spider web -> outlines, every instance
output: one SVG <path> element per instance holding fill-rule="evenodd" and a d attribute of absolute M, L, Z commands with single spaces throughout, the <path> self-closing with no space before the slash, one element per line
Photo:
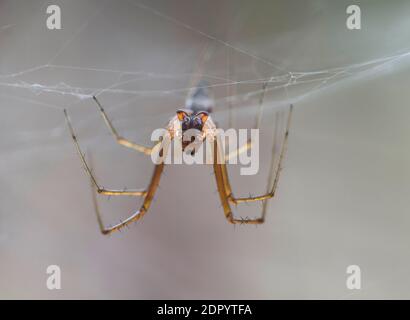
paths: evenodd
<path fill-rule="evenodd" d="M 308 59 L 301 50 L 306 43 L 288 45 L 290 36 L 285 35 L 285 41 L 274 41 L 280 35 L 274 28 L 256 26 L 257 31 L 262 32 L 263 36 L 248 37 L 238 36 L 239 31 L 250 30 L 249 21 L 241 18 L 248 8 L 241 10 L 235 7 L 236 19 L 229 19 L 230 7 L 221 5 L 219 15 L 210 16 L 216 5 L 205 6 L 181 4 L 178 11 L 163 3 L 147 4 L 129 0 L 118 3 L 112 1 L 80 3 L 76 2 L 70 5 L 62 5 L 63 19 L 63 31 L 50 31 L 45 29 L 45 2 L 32 4 L 36 13 L 31 21 L 23 23 L 9 21 L 0 28 L 0 35 L 7 44 L 15 40 L 17 44 L 6 49 L 0 67 L 0 96 L 7 104 L 14 103 L 31 113 L 43 107 L 48 113 L 77 108 L 88 109 L 93 95 L 97 95 L 115 116 L 123 110 L 137 110 L 133 114 L 144 121 L 137 128 L 148 128 L 148 123 L 155 122 L 159 128 L 175 110 L 183 105 L 186 97 L 200 79 L 205 79 L 214 94 L 217 106 L 216 117 L 221 121 L 227 120 L 233 113 L 246 115 L 255 113 L 257 100 L 262 91 L 262 85 L 267 83 L 267 98 L 265 104 L 266 109 L 292 103 L 297 104 L 310 96 L 331 86 L 374 76 L 406 60 L 410 52 L 394 43 L 381 49 L 363 52 L 354 48 L 358 41 L 356 36 L 346 44 L 344 55 L 331 56 L 321 52 L 321 59 Z M 64 127 L 61 115 L 48 129 L 22 130 L 18 134 L 24 142 L 51 134 L 55 137 L 62 134 Z M 305 19 L 300 17 L 299 27 L 311 28 L 311 35 L 317 27 L 309 22 L 309 13 L 316 14 L 319 6 L 310 4 Z M 130 131 L 130 119 L 120 119 L 116 121 L 122 130 Z M 34 45 L 33 52 L 15 55 L 22 48 L 27 49 L 24 40 Z M 342 23 L 336 30 L 339 34 L 346 35 L 348 31 Z M 294 35 L 296 40 L 310 33 L 299 30 L 300 35 Z M 92 117 L 90 113 L 79 122 L 83 125 Z M 323 40 L 329 49 L 335 40 Z M 19 10 L 24 14 L 30 12 L 28 8 Z M 184 16 L 182 9 L 191 13 Z M 290 48 L 287 52 L 278 46 Z M 75 19 L 73 13 L 81 12 Z M 282 22 L 287 28 L 292 24 Z M 213 24 L 205 23 L 208 18 Z M 36 65 L 32 61 L 42 61 Z M 317 41 L 314 37 L 308 41 Z M 39 50 L 38 57 L 34 50 Z M 345 18 L 343 10 L 340 15 Z M 26 31 L 31 28 L 31 34 Z"/>

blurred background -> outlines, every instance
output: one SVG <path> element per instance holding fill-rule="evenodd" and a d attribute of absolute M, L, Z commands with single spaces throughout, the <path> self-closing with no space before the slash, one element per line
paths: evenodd
<path fill-rule="evenodd" d="M 406 1 L 239 1 L 176 1 L 98 0 L 44 1 L 1 0 L 0 8 L 0 298 L 79 299 L 262 299 L 309 298 L 334 299 L 410 298 L 409 214 L 410 169 L 409 89 L 410 67 L 410 3 Z M 259 226 L 233 226 L 225 220 L 210 165 L 167 165 L 154 203 L 144 219 L 121 232 L 107 237 L 100 234 L 93 210 L 90 186 L 67 130 L 62 111 L 67 108 L 83 149 L 93 157 L 93 167 L 100 184 L 108 188 L 143 188 L 148 184 L 153 167 L 150 158 L 117 145 L 105 126 L 90 96 L 96 93 L 121 135 L 148 146 L 152 131 L 165 125 L 176 109 L 183 107 L 188 94 L 200 78 L 208 82 L 216 103 L 213 119 L 223 128 L 249 128 L 253 126 L 262 84 L 268 81 L 261 132 L 260 173 L 256 176 L 240 176 L 235 165 L 230 168 L 234 193 L 241 197 L 266 190 L 275 114 L 282 120 L 289 103 L 295 104 L 288 151 L 275 197 L 269 204 L 266 222 Z M 140 206 L 139 199 L 98 197 L 105 223 L 113 224 L 128 216 Z M 346 288 L 346 267 L 357 264 L 361 269 L 362 289 L 353 291 Z M 49 291 L 46 286 L 48 265 L 60 265 L 62 290 Z M 346 29 L 347 5 L 360 4 L 362 29 Z M 62 30 L 47 30 L 47 6 L 60 5 Z M 260 205 L 238 207 L 238 216 L 256 216 L 261 209 Z"/>

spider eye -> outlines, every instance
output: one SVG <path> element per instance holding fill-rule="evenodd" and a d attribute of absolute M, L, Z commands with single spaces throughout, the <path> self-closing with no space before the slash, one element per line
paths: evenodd
<path fill-rule="evenodd" d="M 197 117 L 202 121 L 200 122 L 205 123 L 207 120 L 209 116 L 207 112 L 203 111 L 199 113 L 198 112 Z"/>
<path fill-rule="evenodd" d="M 189 120 L 188 114 L 184 111 L 183 110 L 179 110 L 175 113 L 177 113 L 177 116 L 180 121 L 184 121 L 182 120 L 186 121 L 187 118 Z"/>

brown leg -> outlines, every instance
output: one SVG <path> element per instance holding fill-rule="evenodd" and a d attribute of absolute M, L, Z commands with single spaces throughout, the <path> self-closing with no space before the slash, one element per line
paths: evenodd
<path fill-rule="evenodd" d="M 143 203 L 138 211 L 134 213 L 128 218 L 113 226 L 105 227 L 103 222 L 101 216 L 98 205 L 95 192 L 93 192 L 93 202 L 100 230 L 102 234 L 106 235 L 118 231 L 127 226 L 133 222 L 140 220 L 147 212 L 152 202 L 154 195 L 159 184 L 160 178 L 164 168 L 164 164 L 162 163 L 155 166 L 154 172 L 152 176 L 150 184 L 145 195 Z"/>
<path fill-rule="evenodd" d="M 262 87 L 262 91 L 259 97 L 258 110 L 255 120 L 254 128 L 259 130 L 261 124 L 263 111 L 264 101 L 266 90 L 268 83 L 269 82 L 265 82 Z M 228 152 L 230 153 L 225 156 L 225 162 L 229 162 L 232 158 L 236 158 L 236 157 L 250 149 L 251 149 L 251 140 L 248 140 L 246 144 L 242 146 L 235 150 Z M 230 105 L 229 114 L 229 123 L 232 124 L 231 120 L 232 114 L 231 107 Z"/>
<path fill-rule="evenodd" d="M 237 223 L 252 224 L 260 224 L 264 222 L 266 214 L 266 205 L 264 204 L 261 216 L 253 219 L 245 218 L 247 219 L 239 218 L 241 219 L 234 218 L 230 205 L 230 203 L 237 204 L 247 202 L 266 201 L 274 196 L 279 179 L 282 163 L 286 150 L 293 107 L 291 104 L 284 137 L 282 144 L 278 163 L 275 172 L 272 164 L 270 171 L 270 177 L 273 177 L 273 183 L 271 189 L 265 194 L 252 197 L 236 198 L 233 196 L 226 165 L 225 163 L 218 163 L 218 155 L 221 151 L 216 141 L 214 145 L 214 168 L 218 191 L 224 211 L 224 213 L 228 221 L 235 224 Z"/>
<path fill-rule="evenodd" d="M 66 110 L 64 110 L 64 114 L 74 143 L 76 147 L 77 152 L 80 158 L 84 168 L 86 172 L 89 176 L 92 182 L 98 193 L 106 195 L 110 195 L 140 196 L 145 196 L 147 191 L 141 190 L 120 190 L 106 189 L 102 187 L 97 183 L 96 179 L 93 174 L 92 171 L 88 165 L 82 152 L 80 147 L 76 136 Z"/>
<path fill-rule="evenodd" d="M 90 179 L 93 188 L 96 192 L 93 191 L 93 200 L 94 206 L 97 216 L 98 223 L 101 231 L 104 234 L 109 234 L 115 231 L 117 231 L 128 225 L 132 222 L 136 221 L 142 218 L 148 210 L 150 206 L 159 183 L 164 167 L 164 163 L 156 165 L 154 171 L 150 184 L 147 191 L 139 190 L 126 190 L 128 191 L 114 190 L 101 188 L 98 184 L 81 150 L 66 110 L 64 112 L 71 135 L 84 168 Z M 104 227 L 97 203 L 96 193 L 112 196 L 110 195 L 119 196 L 117 195 L 135 196 L 140 196 L 144 197 L 143 203 L 139 210 L 125 220 L 116 225 L 108 228 Z"/>
<path fill-rule="evenodd" d="M 118 134 L 112 123 L 105 112 L 104 109 L 100 103 L 94 95 L 93 99 L 96 103 L 102 116 L 107 127 L 108 127 L 118 143 L 124 146 L 135 150 L 143 153 L 147 155 L 151 155 L 152 148 L 148 147 L 129 141 L 129 140 L 122 137 Z"/>

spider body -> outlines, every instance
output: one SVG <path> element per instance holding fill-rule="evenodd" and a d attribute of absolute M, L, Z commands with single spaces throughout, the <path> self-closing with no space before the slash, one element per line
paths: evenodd
<path fill-rule="evenodd" d="M 203 111 L 210 113 L 212 112 L 214 105 L 214 101 L 208 89 L 209 85 L 207 81 L 201 80 L 198 84 L 194 90 L 186 100 L 185 106 L 187 110 L 191 110 L 196 113 Z"/>
<path fill-rule="evenodd" d="M 182 149 L 185 150 L 191 144 L 193 148 L 190 155 L 194 155 L 197 149 L 209 133 L 214 132 L 216 127 L 209 115 L 212 111 L 214 105 L 214 101 L 209 92 L 207 81 L 201 80 L 186 100 L 185 105 L 186 109 L 181 109 L 177 110 L 176 115 L 169 123 L 168 128 L 172 127 L 181 130 Z"/>
<path fill-rule="evenodd" d="M 178 110 L 175 115 L 171 120 L 168 125 L 168 130 L 171 134 L 171 137 L 176 137 L 181 138 L 183 152 L 189 145 L 195 148 L 191 150 L 193 155 L 197 147 L 203 142 L 207 135 L 209 135 L 211 130 L 215 130 L 216 127 L 207 111 L 201 111 L 197 112 L 189 110 Z"/>
<path fill-rule="evenodd" d="M 102 188 L 97 181 L 81 149 L 66 110 L 63 111 L 74 143 L 85 170 L 89 177 L 92 185 L 97 192 L 93 192 L 93 202 L 100 230 L 105 235 L 119 230 L 133 222 L 141 219 L 148 212 L 165 166 L 164 161 L 156 164 L 149 184 L 146 189 L 123 190 Z M 261 195 L 245 197 L 235 197 L 230 184 L 228 171 L 225 162 L 233 156 L 235 157 L 251 148 L 250 142 L 228 154 L 224 154 L 223 148 L 216 138 L 213 147 L 212 155 L 214 159 L 213 166 L 217 188 L 225 217 L 231 224 L 262 224 L 265 220 L 267 200 L 273 197 L 279 180 L 279 176 L 287 144 L 292 109 L 291 105 L 276 167 L 274 166 L 273 155 L 276 148 L 272 148 L 272 156 L 269 174 L 267 192 Z M 188 110 L 177 110 L 176 114 L 169 122 L 166 128 L 172 139 L 181 138 L 183 145 L 183 150 L 188 149 L 194 155 L 197 146 L 203 143 L 205 139 L 214 139 L 217 135 L 217 127 L 208 113 L 212 110 L 213 102 L 207 95 L 207 89 L 203 86 L 198 87 L 186 104 Z M 113 226 L 107 227 L 103 225 L 96 198 L 96 194 L 108 196 L 124 196 L 143 197 L 143 202 L 139 210 L 135 211 L 130 217 Z M 97 98 L 93 97 L 108 128 L 119 144 L 150 156 L 154 148 L 141 145 L 124 138 L 118 134 Z M 235 217 L 231 205 L 251 202 L 262 202 L 262 214 L 255 218 L 245 218 Z M 262 113 L 263 99 L 267 85 L 265 82 L 259 102 L 259 110 L 256 128 L 258 130 Z M 217 159 L 225 159 L 222 163 Z"/>
<path fill-rule="evenodd" d="M 177 116 L 178 118 L 181 122 L 181 127 L 183 132 L 188 130 L 191 129 L 195 129 L 201 131 L 203 130 L 204 125 L 207 120 L 209 116 L 207 112 L 203 111 L 197 112 L 198 113 L 191 112 L 187 112 L 182 110 L 178 110 L 177 112 Z"/>

